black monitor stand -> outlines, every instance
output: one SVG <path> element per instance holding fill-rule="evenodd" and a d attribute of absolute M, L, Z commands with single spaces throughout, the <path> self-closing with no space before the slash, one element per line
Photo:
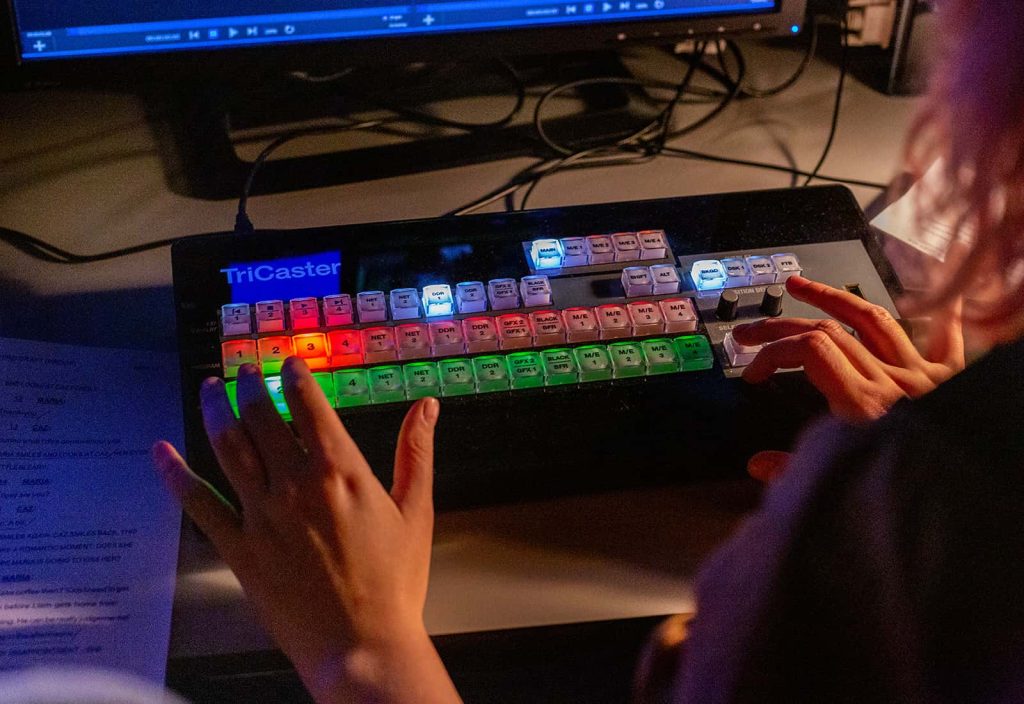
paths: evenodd
<path fill-rule="evenodd" d="M 237 198 L 253 163 L 239 156 L 232 130 L 258 128 L 270 135 L 260 140 L 267 143 L 275 137 L 272 126 L 310 122 L 379 108 L 383 85 L 389 103 L 412 107 L 429 102 L 476 96 L 507 96 L 510 109 L 516 94 L 509 75 L 484 61 L 477 66 L 460 68 L 457 76 L 430 76 L 424 66 L 353 71 L 335 80 L 298 80 L 283 73 L 258 83 L 225 85 L 200 82 L 161 84 L 143 92 L 149 122 L 155 132 L 170 190 L 186 196 L 214 200 Z M 416 138 L 370 146 L 345 146 L 339 151 L 272 160 L 266 163 L 254 185 L 253 194 L 267 194 L 363 181 L 522 156 L 554 156 L 537 137 L 531 119 L 532 103 L 528 100 L 522 115 L 505 127 L 466 131 L 447 128 L 420 129 Z M 631 131 L 651 119 L 657 107 L 637 89 L 606 84 L 590 87 L 575 94 L 584 108 L 570 116 L 544 120 L 550 134 L 579 145 L 608 134 Z M 533 96 L 546 87 L 593 76 L 630 76 L 618 55 L 608 53 L 556 56 L 517 62 L 515 68 Z"/>

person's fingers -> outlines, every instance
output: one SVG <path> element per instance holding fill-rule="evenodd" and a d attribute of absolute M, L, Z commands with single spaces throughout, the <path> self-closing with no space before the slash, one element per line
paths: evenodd
<path fill-rule="evenodd" d="M 794 275 L 786 281 L 787 291 L 796 299 L 814 306 L 855 330 L 866 347 L 883 362 L 897 366 L 909 366 L 921 357 L 902 327 L 884 307 L 870 303 L 857 295 Z"/>
<path fill-rule="evenodd" d="M 314 465 L 324 471 L 339 471 L 353 476 L 362 475 L 372 475 L 358 447 L 346 430 L 304 361 L 300 358 L 290 357 L 285 362 L 282 369 L 283 390 L 296 429 L 312 459 Z"/>
<path fill-rule="evenodd" d="M 762 451 L 752 456 L 748 461 L 747 470 L 750 476 L 763 483 L 770 483 L 779 477 L 785 472 L 791 456 L 789 452 L 777 451 Z"/>
<path fill-rule="evenodd" d="M 267 483 L 264 467 L 249 436 L 240 422 L 234 415 L 222 380 L 211 377 L 204 382 L 200 390 L 200 398 L 204 423 L 209 440 L 224 474 L 234 489 L 245 511 L 256 505 L 266 493 Z"/>
<path fill-rule="evenodd" d="M 768 318 L 753 323 L 736 326 L 732 331 L 735 338 L 740 344 L 753 346 L 776 342 L 784 338 L 818 331 L 828 336 L 861 374 L 869 378 L 879 378 L 886 373 L 877 358 L 859 341 L 851 335 L 837 322 L 831 319 L 818 320 L 795 318 Z"/>
<path fill-rule="evenodd" d="M 928 335 L 928 341 L 925 357 L 928 361 L 946 366 L 956 370 L 962 370 L 965 365 L 965 356 L 962 320 L 962 311 L 963 301 L 962 297 L 957 297 L 949 306 L 936 312 L 932 317 Z"/>
<path fill-rule="evenodd" d="M 288 481 L 288 475 L 303 464 L 304 454 L 296 439 L 275 407 L 266 387 L 263 376 L 256 365 L 246 364 L 239 369 L 237 381 L 237 401 L 242 422 L 266 469 L 268 483 L 272 489 L 280 482 Z"/>
<path fill-rule="evenodd" d="M 413 405 L 407 413 L 400 432 L 395 456 L 394 477 L 391 495 L 404 515 L 432 515 L 433 500 L 432 496 L 433 478 L 434 432 L 440 409 L 439 401 L 434 398 L 425 398 Z"/>
<path fill-rule="evenodd" d="M 174 447 L 166 441 L 159 441 L 152 447 L 152 457 L 157 471 L 170 491 L 181 504 L 183 508 L 200 529 L 212 542 L 222 557 L 235 572 L 244 569 L 245 561 L 244 536 L 240 519 L 234 509 L 206 482 L 194 474 Z"/>

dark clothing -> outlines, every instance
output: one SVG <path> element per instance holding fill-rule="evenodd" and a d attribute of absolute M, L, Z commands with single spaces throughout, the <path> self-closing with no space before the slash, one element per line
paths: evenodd
<path fill-rule="evenodd" d="M 831 420 L 816 427 L 801 442 L 787 472 L 767 494 L 762 508 L 708 564 L 700 580 L 697 615 L 676 686 L 677 700 L 688 704 L 892 702 L 902 703 L 1024 702 L 1024 341 L 1000 349 L 920 400 L 899 402 L 885 418 L 862 429 Z"/>

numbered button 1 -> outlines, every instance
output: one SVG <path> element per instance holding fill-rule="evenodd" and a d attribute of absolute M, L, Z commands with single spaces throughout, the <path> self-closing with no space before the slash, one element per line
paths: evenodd
<path fill-rule="evenodd" d="M 323 333 L 308 333 L 306 334 L 296 335 L 292 338 L 296 356 L 302 358 L 311 369 L 321 369 L 329 367 L 329 355 L 326 337 Z"/>
<path fill-rule="evenodd" d="M 269 300 L 256 303 L 256 316 L 257 332 L 261 333 L 270 332 L 282 332 L 285 328 L 284 303 L 279 300 Z"/>
<path fill-rule="evenodd" d="M 264 374 L 272 374 L 280 372 L 286 358 L 294 355 L 293 343 L 291 338 L 286 336 L 263 337 L 258 340 L 258 348 L 261 365 Z"/>
<path fill-rule="evenodd" d="M 331 362 L 331 366 L 338 367 L 355 366 L 363 363 L 362 342 L 359 330 L 336 330 L 328 333 Z"/>
<path fill-rule="evenodd" d="M 221 311 L 222 326 L 223 336 L 251 334 L 250 308 L 248 304 L 237 304 L 233 303 L 222 306 Z"/>
<path fill-rule="evenodd" d="M 257 344 L 255 340 L 247 339 L 222 342 L 222 360 L 225 378 L 231 378 L 236 377 L 240 366 L 249 363 L 256 364 L 258 360 Z"/>
<path fill-rule="evenodd" d="M 313 329 L 320 326 L 318 303 L 316 298 L 308 297 L 292 299 L 289 303 L 289 309 L 291 321 L 291 326 L 292 330 Z"/>

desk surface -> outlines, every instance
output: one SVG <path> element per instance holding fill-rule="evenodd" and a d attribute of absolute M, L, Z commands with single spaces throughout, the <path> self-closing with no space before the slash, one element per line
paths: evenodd
<path fill-rule="evenodd" d="M 452 513 L 439 516 L 426 618 L 434 634 L 690 611 L 693 581 L 699 563 L 756 502 L 756 489 L 748 482 L 641 490 Z M 230 228 L 236 203 L 189 200 L 166 189 L 154 142 L 135 98 L 119 94 L 48 90 L 4 95 L 0 108 L 0 225 L 36 235 L 72 251 L 90 253 L 162 238 Z M 165 249 L 110 262 L 75 267 L 44 264 L 8 248 L 0 250 L 0 298 L 16 303 L 0 307 L 0 334 L 75 343 L 171 350 L 175 347 L 169 252 Z M 249 209 L 258 226 L 287 228 L 436 216 L 495 188 L 532 161 L 519 159 L 386 180 L 254 198 Z M 716 121 L 676 145 L 726 155 L 785 164 L 787 154 L 805 169 L 815 164 L 826 137 L 836 78 L 835 66 L 816 60 L 797 87 L 773 99 L 744 101 L 729 107 Z M 556 174 L 538 188 L 531 203 L 535 207 L 779 187 L 790 183 L 785 174 L 665 157 L 644 165 Z M 201 540 L 185 530 L 171 655 L 200 655 L 269 646 L 266 636 L 254 624 L 236 583 Z M 836 143 L 824 173 L 885 182 L 898 170 L 902 137 L 913 111 L 914 100 L 885 98 L 850 78 Z M 790 71 L 798 56 L 789 50 L 760 48 L 750 66 L 758 84 L 769 85 Z M 867 189 L 853 189 L 863 204 L 877 194 Z"/>

